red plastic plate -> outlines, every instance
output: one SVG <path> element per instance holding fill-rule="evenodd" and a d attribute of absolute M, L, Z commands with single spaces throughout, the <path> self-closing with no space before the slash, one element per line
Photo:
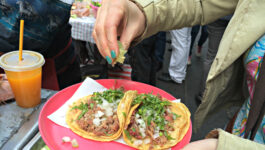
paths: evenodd
<path fill-rule="evenodd" d="M 49 119 L 47 117 L 55 111 L 67 101 L 75 92 L 81 84 L 79 83 L 66 88 L 61 91 L 57 93 L 47 101 L 42 110 L 39 117 L 39 129 L 42 137 L 44 141 L 50 149 L 55 150 L 81 149 L 80 150 L 86 149 L 90 149 L 97 150 L 95 149 L 106 150 L 120 150 L 118 149 L 127 150 L 135 149 L 128 146 L 114 141 L 110 142 L 100 142 L 86 139 L 74 133 L 69 129 L 58 125 L 53 122 Z M 142 83 L 132 81 L 128 80 L 114 79 L 101 79 L 96 81 L 107 88 L 113 88 L 114 84 L 116 88 L 123 86 L 127 90 L 136 90 L 140 93 L 148 93 L 153 92 L 154 95 L 158 93 L 162 96 L 170 100 L 176 99 L 171 95 L 164 91 L 155 87 Z M 187 133 L 182 140 L 176 146 L 172 147 L 173 150 L 177 150 L 182 148 L 190 142 L 192 131 L 192 124 Z M 71 143 L 62 143 L 62 137 L 68 136 L 72 139 L 74 138 L 78 141 L 79 147 L 77 148 L 72 148 Z"/>

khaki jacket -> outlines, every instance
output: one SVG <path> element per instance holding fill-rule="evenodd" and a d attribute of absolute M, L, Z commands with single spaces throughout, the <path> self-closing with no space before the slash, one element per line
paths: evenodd
<path fill-rule="evenodd" d="M 241 57 L 259 38 L 265 34 L 265 0 L 134 0 L 135 3 L 141 8 L 145 15 L 146 19 L 146 28 L 143 35 L 138 40 L 140 40 L 162 30 L 169 30 L 198 24 L 205 25 L 227 15 L 234 13 L 232 18 L 227 27 L 219 46 L 219 50 L 213 63 L 207 78 L 206 87 L 201 105 L 199 107 L 196 112 L 193 124 L 195 130 L 198 130 L 201 126 L 204 120 L 208 118 L 213 113 L 217 111 L 236 104 L 241 106 L 245 99 L 242 88 L 244 79 L 244 70 Z"/>

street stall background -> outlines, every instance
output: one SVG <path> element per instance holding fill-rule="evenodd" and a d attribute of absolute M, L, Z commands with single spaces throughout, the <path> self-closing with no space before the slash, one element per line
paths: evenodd
<path fill-rule="evenodd" d="M 5 104 L 0 105 L 0 149 L 22 149 L 20 148 L 35 150 L 41 149 L 45 144 L 41 138 L 38 128 L 38 124 L 37 120 L 41 109 L 48 99 L 57 92 L 43 89 L 42 91 L 42 104 L 37 107 L 29 109 L 24 109 L 17 106 L 13 100 Z M 89 1 L 85 1 L 87 8 L 90 9 L 88 16 L 83 16 L 81 17 L 73 14 L 69 22 L 72 26 L 72 37 L 74 40 L 76 52 L 78 53 L 80 58 L 82 75 L 84 80 L 88 76 L 95 79 L 106 78 L 115 78 L 130 79 L 131 68 L 128 64 L 114 68 L 109 67 L 104 59 L 102 59 L 98 52 L 93 40 L 92 35 L 95 20 L 93 12 L 89 6 Z M 208 40 L 204 45 L 202 58 L 192 57 L 193 64 L 187 68 L 186 80 L 182 84 L 178 84 L 171 82 L 165 82 L 158 80 L 156 81 L 157 85 L 156 86 L 172 95 L 176 98 L 180 98 L 184 104 L 188 107 L 192 114 L 191 118 L 193 121 L 193 116 L 198 106 L 196 102 L 195 97 L 200 88 L 200 79 L 202 72 L 203 59 L 208 47 Z M 215 114 L 208 120 L 204 124 L 200 131 L 196 133 L 193 132 L 191 141 L 202 139 L 207 133 L 215 127 L 223 128 L 225 122 L 228 122 L 232 117 L 236 108 L 229 108 Z M 158 76 L 164 72 L 168 72 L 168 68 L 171 52 L 171 47 L 169 43 L 167 43 L 166 50 L 164 57 L 165 62 L 164 62 L 162 70 L 158 71 Z M 167 39 L 170 39 L 167 34 Z"/>

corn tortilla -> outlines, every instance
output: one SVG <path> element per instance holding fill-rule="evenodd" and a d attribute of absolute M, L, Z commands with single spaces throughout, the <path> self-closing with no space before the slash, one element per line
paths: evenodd
<path fill-rule="evenodd" d="M 174 130 L 169 132 L 169 136 L 170 136 L 175 139 L 169 140 L 168 140 L 166 144 L 162 145 L 152 145 L 152 149 L 158 149 L 156 150 L 163 149 L 167 149 L 174 146 L 178 143 L 183 139 L 187 132 L 190 127 L 190 113 L 187 107 L 182 103 L 175 103 L 168 100 L 171 104 L 171 106 L 168 106 L 172 113 L 173 112 L 181 116 L 181 117 L 175 119 L 173 124 Z M 149 150 L 151 146 L 151 144 L 144 144 L 144 141 L 142 144 L 138 145 L 134 145 L 134 141 L 138 139 L 135 139 L 132 135 L 130 140 L 126 135 L 125 131 L 130 123 L 131 118 L 133 111 L 139 107 L 139 104 L 136 104 L 131 108 L 124 127 L 123 134 L 123 138 L 126 143 L 130 146 L 138 149 Z"/>
<path fill-rule="evenodd" d="M 66 122 L 72 131 L 77 134 L 87 139 L 89 139 L 97 141 L 111 141 L 116 139 L 120 137 L 121 134 L 126 120 L 126 116 L 128 116 L 129 110 L 129 105 L 134 98 L 137 92 L 135 91 L 126 91 L 124 95 L 119 104 L 117 110 L 117 114 L 119 122 L 119 129 L 115 134 L 108 136 L 98 136 L 93 133 L 89 132 L 86 131 L 80 128 L 76 121 L 81 112 L 81 110 L 77 109 L 71 109 L 75 106 L 76 106 L 80 105 L 83 101 L 83 103 L 87 103 L 87 100 L 91 98 L 92 95 L 87 96 L 80 99 L 73 103 L 69 108 L 66 115 Z"/>

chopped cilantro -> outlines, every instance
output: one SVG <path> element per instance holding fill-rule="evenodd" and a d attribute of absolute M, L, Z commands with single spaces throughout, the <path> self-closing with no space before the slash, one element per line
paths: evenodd
<path fill-rule="evenodd" d="M 81 110 L 85 109 L 88 105 L 89 104 L 81 102 L 81 104 L 76 106 L 72 107 L 72 111 L 74 109 L 80 109 Z"/>
<path fill-rule="evenodd" d="M 168 134 L 165 130 L 164 133 L 164 134 L 168 140 L 175 140 L 175 138 L 173 138 L 170 136 Z"/>
<path fill-rule="evenodd" d="M 147 123 L 149 127 L 151 124 L 152 116 L 149 116 L 147 119 Z"/>
<path fill-rule="evenodd" d="M 134 128 L 131 129 L 133 130 L 131 131 L 136 132 L 136 129 Z"/>
<path fill-rule="evenodd" d="M 110 134 L 105 131 L 105 133 L 104 131 L 105 135 L 110 136 L 114 134 Z"/>
<path fill-rule="evenodd" d="M 126 114 L 127 113 L 123 112 L 122 113 L 124 117 L 125 118 L 126 118 Z"/>
<path fill-rule="evenodd" d="M 161 132 L 159 132 L 159 136 L 163 136 L 163 133 Z"/>
<path fill-rule="evenodd" d="M 90 103 L 90 108 L 93 109 L 94 105 L 93 103 Z"/>
<path fill-rule="evenodd" d="M 83 110 L 82 111 L 80 115 L 79 114 L 78 120 L 80 120 L 85 114 L 88 110 L 89 109 L 85 109 Z"/>
<path fill-rule="evenodd" d="M 94 92 L 91 98 L 92 99 L 98 103 L 98 104 L 102 104 L 103 103 L 103 99 L 107 100 L 109 103 L 113 103 L 121 99 L 122 99 L 123 95 L 124 97 L 124 93 L 123 89 L 118 89 L 114 90 L 110 89 L 102 92 Z"/>
<path fill-rule="evenodd" d="M 152 121 L 155 125 L 155 127 L 158 127 L 161 132 L 160 131 L 160 135 L 162 134 L 166 136 L 165 132 L 165 125 L 169 125 L 168 121 L 165 120 L 165 114 L 168 106 L 172 105 L 171 104 L 169 101 L 161 100 L 163 99 L 159 96 L 157 96 L 150 94 L 140 94 L 133 100 L 132 105 L 139 104 L 141 105 L 136 109 L 138 109 L 136 113 L 141 116 L 141 117 L 148 126 L 150 126 Z M 170 138 L 170 136 L 166 137 L 169 138 Z"/>
<path fill-rule="evenodd" d="M 182 116 L 180 115 L 179 115 L 173 112 L 173 118 L 174 120 Z"/>
<path fill-rule="evenodd" d="M 126 136 L 129 140 L 132 140 L 132 137 L 128 131 L 129 130 L 124 130 L 124 132 Z"/>
<path fill-rule="evenodd" d="M 81 102 L 81 104 L 77 106 L 75 106 L 71 109 L 73 110 L 74 109 L 78 109 L 82 111 L 80 115 L 78 116 L 78 120 L 80 120 L 88 110 L 88 104 L 86 103 Z"/>

